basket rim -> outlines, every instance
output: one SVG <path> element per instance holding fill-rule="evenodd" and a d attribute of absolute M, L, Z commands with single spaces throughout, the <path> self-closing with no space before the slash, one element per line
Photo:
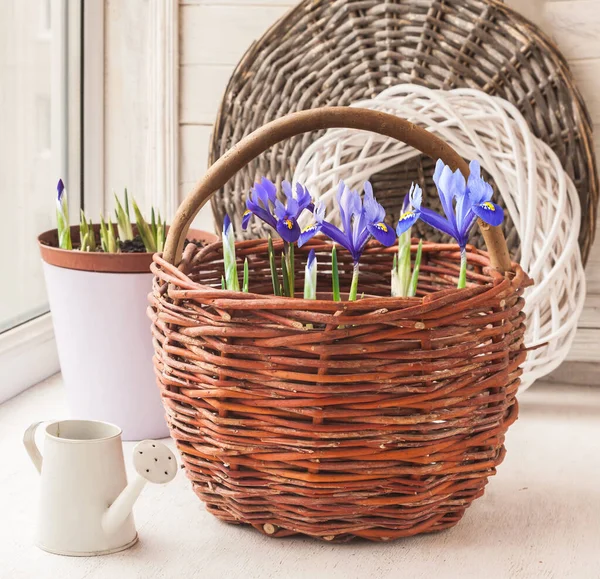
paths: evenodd
<path fill-rule="evenodd" d="M 154 254 L 151 269 L 156 279 L 161 268 L 176 277 L 182 283 L 175 283 L 187 297 L 201 297 L 212 299 L 251 301 L 254 307 L 267 307 L 279 306 L 285 309 L 303 310 L 328 309 L 332 311 L 367 310 L 380 309 L 386 305 L 395 308 L 421 304 L 425 301 L 430 301 L 441 295 L 446 296 L 462 294 L 466 297 L 476 290 L 495 287 L 504 281 L 516 282 L 517 287 L 526 287 L 534 284 L 518 262 L 511 262 L 511 270 L 504 275 L 492 267 L 488 252 L 467 244 L 467 258 L 470 263 L 476 263 L 483 268 L 490 281 L 486 283 L 473 283 L 465 288 L 449 287 L 420 296 L 409 297 L 369 296 L 352 301 L 344 300 L 338 301 L 317 299 L 312 300 L 301 297 L 289 297 L 221 289 L 191 280 L 185 272 L 167 262 L 160 253 Z M 460 257 L 460 249 L 458 244 L 423 241 L 423 252 L 444 252 L 453 257 Z M 322 249 L 335 246 L 341 250 L 347 251 L 341 246 L 318 234 L 295 252 L 307 252 L 311 249 Z M 397 250 L 397 246 L 386 247 L 374 240 L 370 240 L 364 253 L 385 253 L 394 254 Z M 194 261 L 202 262 L 202 256 L 222 252 L 222 241 L 216 241 L 199 250 Z M 269 242 L 266 238 L 249 239 L 235 242 L 236 249 L 252 248 Z M 417 238 L 411 238 L 411 252 L 416 251 L 418 244 Z M 280 249 L 283 245 L 282 239 L 273 239 L 274 248 Z"/>

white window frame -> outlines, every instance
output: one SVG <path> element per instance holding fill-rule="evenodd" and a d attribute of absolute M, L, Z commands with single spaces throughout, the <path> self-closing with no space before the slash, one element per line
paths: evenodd
<path fill-rule="evenodd" d="M 10 398 L 35 383 L 59 371 L 59 365 L 50 313 L 45 313 L 0 334 L 0 403 Z M 78 28 L 76 11 L 71 10 L 71 2 L 67 11 L 67 0 L 51 0 L 51 18 L 53 23 L 52 36 L 51 125 L 51 141 L 52 149 L 61 153 L 54 156 L 53 167 L 54 174 L 67 176 L 67 168 L 72 165 L 68 162 L 70 130 L 65 131 L 65 127 L 70 125 L 68 104 L 71 91 L 79 88 L 68 86 L 70 60 L 78 59 L 79 49 L 77 43 L 68 42 L 73 32 Z M 79 195 L 71 195 L 69 210 L 76 216 L 79 212 Z"/>
<path fill-rule="evenodd" d="M 106 189 L 105 172 L 104 98 L 105 90 L 105 0 L 52 0 L 52 22 L 57 23 L 56 34 L 63 42 L 53 44 L 53 66 L 67 55 L 67 68 L 60 68 L 60 74 L 53 74 L 53 116 L 56 121 L 52 128 L 52 147 L 63 152 L 55 168 L 56 175 L 68 175 L 70 216 L 78 216 L 82 201 L 88 215 L 98 215 L 104 212 L 110 192 Z M 139 87 L 150 95 L 148 115 L 149 126 L 146 144 L 147 187 L 142 202 L 158 207 L 167 219 L 171 219 L 179 205 L 178 190 L 178 95 L 179 73 L 178 68 L 179 0 L 148 0 L 150 29 L 149 35 L 147 87 Z M 50 312 L 0 334 L 0 403 L 14 396 L 60 370 Z M 66 136 L 64 132 L 65 121 L 68 128 Z"/>

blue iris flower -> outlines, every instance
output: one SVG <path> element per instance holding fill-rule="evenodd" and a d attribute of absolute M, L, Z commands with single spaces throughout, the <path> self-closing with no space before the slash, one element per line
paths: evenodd
<path fill-rule="evenodd" d="M 59 179 L 57 186 L 57 199 L 59 203 L 62 201 L 63 194 L 65 189 L 64 183 L 63 183 L 62 179 Z"/>
<path fill-rule="evenodd" d="M 355 264 L 359 262 L 363 251 L 369 239 L 373 237 L 386 246 L 394 244 L 396 237 L 394 230 L 384 222 L 385 216 L 385 209 L 375 200 L 371 184 L 367 181 L 364 185 L 364 198 L 361 202 L 360 194 L 356 191 L 352 191 L 341 181 L 339 186 L 337 196 L 342 228 L 341 229 L 324 220 L 324 208 L 322 204 L 318 204 L 314 212 L 315 222 L 303 230 L 297 245 L 302 246 L 308 240 L 321 231 L 331 239 L 349 251 Z"/>
<path fill-rule="evenodd" d="M 478 216 L 487 223 L 494 226 L 499 225 L 503 221 L 504 213 L 502 208 L 491 201 L 493 193 L 492 187 L 481 178 L 479 162 L 475 161 L 470 162 L 470 175 L 467 183 L 459 170 L 453 171 L 439 159 L 434 174 L 434 179 L 445 215 L 444 217 L 425 207 L 420 207 L 420 217 L 423 221 L 454 238 L 462 250 L 466 247 L 471 229 Z"/>
<path fill-rule="evenodd" d="M 419 185 L 413 183 L 409 192 L 405 197 L 400 217 L 396 228 L 396 232 L 398 236 L 409 230 L 419 218 L 421 214 L 422 194 L 422 190 Z"/>
<path fill-rule="evenodd" d="M 248 197 L 246 203 L 247 208 L 243 215 L 242 226 L 245 231 L 252 216 L 254 214 L 277 231 L 284 241 L 291 243 L 296 242 L 300 236 L 301 232 L 297 219 L 305 209 L 312 210 L 314 208 L 311 197 L 306 188 L 299 183 L 296 184 L 294 196 L 291 184 L 287 181 L 282 181 L 282 188 L 286 198 L 285 205 L 277 197 L 277 189 L 274 183 L 263 177 L 260 182 L 255 184 Z"/>

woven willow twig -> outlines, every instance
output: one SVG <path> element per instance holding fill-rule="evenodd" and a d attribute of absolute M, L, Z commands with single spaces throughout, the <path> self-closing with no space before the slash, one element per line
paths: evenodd
<path fill-rule="evenodd" d="M 473 248 L 469 253 L 469 284 L 467 290 L 455 290 L 460 253 L 455 245 L 424 244 L 418 298 L 369 297 L 388 295 L 393 249 L 372 244 L 365 254 L 360 288 L 368 297 L 353 303 L 330 301 L 331 278 L 324 265 L 319 270 L 319 301 L 266 296 L 271 284 L 265 240 L 238 242 L 238 259 L 249 258 L 251 274 L 250 294 L 217 290 L 223 270 L 220 243 L 200 251 L 192 247 L 178 270 L 156 255 L 153 267 L 156 278 L 151 304 L 156 370 L 170 428 L 195 491 L 212 514 L 228 522 L 249 524 L 266 533 L 281 536 L 299 533 L 329 540 L 344 541 L 356 537 L 381 541 L 454 526 L 474 499 L 482 495 L 485 484 L 504 457 L 504 433 L 517 416 L 516 394 L 525 353 L 521 348 L 525 330 L 522 294 L 529 280 L 517 265 L 512 281 L 489 269 L 487 255 Z M 330 244 L 316 238 L 296 253 L 298 272 L 312 247 L 323 265 L 330 257 Z M 341 284 L 349 287 L 352 265 L 348 253 L 340 252 Z"/>
<path fill-rule="evenodd" d="M 580 207 L 576 189 L 554 152 L 531 132 L 521 114 L 507 101 L 473 89 L 433 90 L 413 85 L 401 85 L 386 90 L 374 99 L 358 102 L 351 106 L 384 111 L 405 118 L 439 136 L 455 148 L 464 158 L 480 160 L 487 174 L 491 176 L 521 240 L 520 264 L 536 284 L 526 294 L 527 331 L 525 339 L 526 346 L 538 348 L 528 356 L 522 379 L 522 390 L 559 366 L 570 351 L 585 298 L 585 279 L 578 243 Z M 374 174 L 382 175 L 402 163 L 408 163 L 419 154 L 415 150 L 396 141 L 373 134 L 342 129 L 331 129 L 309 146 L 299 161 L 293 178 L 307 185 L 312 195 L 328 203 L 330 219 L 337 219 L 333 201 L 339 180 L 343 179 L 349 186 L 358 188 Z M 402 196 L 395 183 L 376 183 L 376 195 Z M 431 239 L 432 229 L 421 223 L 416 228 L 424 238 Z M 438 196 L 432 186 L 423 201 L 428 205 Z"/>
<path fill-rule="evenodd" d="M 346 541 L 355 537 L 384 540 L 444 529 L 457 523 L 504 457 L 504 434 L 517 415 L 516 395 L 524 357 L 523 291 L 531 282 L 519 265 L 507 261 L 506 243 L 499 227 L 484 231 L 490 253 L 467 247 L 469 267 L 467 288 L 456 290 L 460 256 L 458 245 L 425 243 L 416 298 L 390 298 L 391 257 L 396 250 L 371 241 L 362 256 L 359 291 L 366 297 L 353 302 L 331 300 L 330 243 L 317 237 L 295 252 L 295 270 L 301 272 L 309 250 L 315 248 L 320 265 L 316 300 L 272 296 L 266 239 L 236 243 L 238 263 L 249 260 L 250 293 L 219 290 L 224 266 L 220 242 L 201 249 L 192 244 L 182 248 L 186 231 L 201 205 L 238 170 L 275 143 L 300 133 L 332 127 L 357 128 L 404 140 L 468 174 L 468 166 L 448 144 L 428 132 L 393 115 L 341 106 L 301 112 L 274 121 L 248 136 L 212 165 L 179 209 L 170 228 L 163 256 L 155 255 L 152 270 L 155 275 L 149 310 L 153 323 L 154 362 L 170 429 L 196 493 L 205 501 L 209 511 L 227 522 L 249 524 L 267 534 L 280 537 L 299 533 L 327 540 Z M 347 251 L 338 252 L 341 286 L 349 287 L 353 263 Z M 304 281 L 298 276 L 295 289 L 299 296 Z"/>
<path fill-rule="evenodd" d="M 250 47 L 231 78 L 222 102 L 213 134 L 211 163 L 247 134 L 268 121 L 294 111 L 327 105 L 348 105 L 359 100 L 372 98 L 390 86 L 407 83 L 445 90 L 457 87 L 477 88 L 507 100 L 518 108 L 533 132 L 553 149 L 578 190 L 582 209 L 582 223 L 579 238 L 584 264 L 594 237 L 598 188 L 590 118 L 565 61 L 551 41 L 537 27 L 497 0 L 304 0 Z M 291 178 L 298 160 L 308 146 L 318 135 L 304 135 L 275 146 L 241 171 L 213 197 L 213 209 L 219 228 L 226 211 L 231 216 L 239 236 L 244 235 L 240 226 L 245 196 L 258 176 L 267 176 L 275 180 Z M 416 156 L 373 177 L 376 192 L 392 187 L 405 192 L 414 180 L 430 188 L 434 164 L 425 156 Z M 389 213 L 398 214 L 402 198 L 383 195 L 382 200 Z M 508 239 L 513 257 L 517 256 L 520 245 L 517 228 L 512 228 Z M 265 236 L 266 231 L 256 219 L 245 236 L 249 238 Z"/>

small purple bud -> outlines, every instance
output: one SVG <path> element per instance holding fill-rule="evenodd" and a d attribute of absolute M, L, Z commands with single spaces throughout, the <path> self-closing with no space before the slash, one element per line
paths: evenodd
<path fill-rule="evenodd" d="M 228 214 L 226 214 L 224 219 L 223 228 L 223 233 L 226 234 L 227 234 L 229 229 L 231 226 L 231 222 L 230 218 Z"/>
<path fill-rule="evenodd" d="M 312 268 L 316 259 L 315 249 L 311 249 L 308 256 L 307 266 L 308 270 Z"/>
<path fill-rule="evenodd" d="M 57 186 L 57 197 L 58 201 L 61 201 L 62 197 L 65 187 L 63 182 L 62 179 L 59 179 Z"/>

